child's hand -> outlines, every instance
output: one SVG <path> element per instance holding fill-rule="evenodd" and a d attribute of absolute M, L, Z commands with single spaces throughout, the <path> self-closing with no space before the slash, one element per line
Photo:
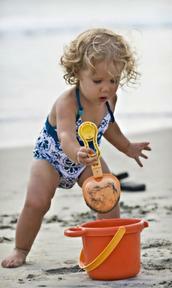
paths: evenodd
<path fill-rule="evenodd" d="M 132 158 L 134 158 L 140 167 L 143 167 L 142 162 L 141 162 L 139 157 L 141 157 L 145 159 L 149 159 L 148 158 L 144 153 L 143 155 L 142 150 L 145 150 L 150 151 L 151 149 L 149 145 L 151 143 L 147 142 L 142 142 L 140 143 L 130 143 L 128 146 L 126 153 L 126 155 Z"/>
<path fill-rule="evenodd" d="M 85 166 L 93 165 L 98 159 L 97 155 L 95 153 L 92 149 L 83 147 L 80 147 L 80 148 L 77 153 L 77 162 L 80 164 L 87 165 Z"/>

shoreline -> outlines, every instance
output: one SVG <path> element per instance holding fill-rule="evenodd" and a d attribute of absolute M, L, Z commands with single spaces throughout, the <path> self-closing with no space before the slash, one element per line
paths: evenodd
<path fill-rule="evenodd" d="M 34 147 L 35 142 L 40 132 L 41 128 L 39 130 L 37 127 L 37 134 L 35 131 L 34 135 L 33 135 L 26 140 L 20 139 L 12 141 L 8 140 L 7 142 L 0 143 L 0 150 L 4 150 L 9 149 L 7 150 L 14 149 L 21 149 L 30 147 Z M 141 128 L 143 129 L 140 130 L 131 128 L 127 133 L 127 131 L 123 131 L 126 136 L 130 138 L 131 137 L 138 137 L 145 134 L 157 133 L 160 131 L 165 131 L 172 130 L 172 126 L 170 122 L 168 125 L 156 126 L 157 127 L 151 126 L 149 128 L 146 126 Z M 122 130 L 125 125 L 122 125 Z M 38 126 L 41 127 L 41 125 Z M 32 139 L 34 140 L 29 140 Z"/>

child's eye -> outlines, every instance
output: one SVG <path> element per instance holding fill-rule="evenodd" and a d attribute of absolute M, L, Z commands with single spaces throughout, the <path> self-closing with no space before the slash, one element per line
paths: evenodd
<path fill-rule="evenodd" d="M 118 84 L 119 83 L 119 79 L 112 79 L 109 81 L 113 84 Z"/>
<path fill-rule="evenodd" d="M 96 84 L 99 84 L 103 81 L 101 80 L 94 80 L 92 81 Z"/>

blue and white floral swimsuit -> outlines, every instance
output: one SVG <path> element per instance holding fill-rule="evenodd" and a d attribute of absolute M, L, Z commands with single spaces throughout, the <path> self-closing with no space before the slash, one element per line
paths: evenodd
<path fill-rule="evenodd" d="M 86 167 L 85 165 L 81 164 L 77 164 L 68 158 L 68 156 L 62 151 L 61 144 L 58 138 L 56 127 L 54 127 L 48 122 L 48 117 L 41 132 L 37 140 L 34 150 L 33 149 L 34 158 L 39 159 L 46 160 L 53 166 L 60 176 L 60 180 L 59 187 L 69 189 L 74 186 L 77 181 L 79 177 Z M 100 144 L 102 135 L 104 134 L 110 122 L 114 122 L 114 117 L 108 102 L 106 102 L 108 112 L 102 120 L 98 128 L 98 132 L 97 141 L 100 146 Z M 80 102 L 80 97 L 79 90 L 77 87 L 76 92 L 76 97 L 78 105 L 78 113 L 76 117 L 76 131 L 77 139 L 80 145 L 84 147 L 84 145 L 78 134 L 78 129 L 82 122 L 81 116 L 83 113 L 83 109 Z"/>

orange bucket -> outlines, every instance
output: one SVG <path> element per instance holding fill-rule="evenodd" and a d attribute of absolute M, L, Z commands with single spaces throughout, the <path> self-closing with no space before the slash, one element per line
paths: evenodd
<path fill-rule="evenodd" d="M 140 270 L 140 232 L 146 227 L 148 227 L 148 222 L 142 219 L 133 219 L 124 218 L 120 219 L 108 219 L 98 220 L 82 224 L 82 225 L 66 229 L 64 232 L 65 236 L 72 237 L 82 237 L 83 247 L 80 256 L 79 265 L 82 269 L 86 270 L 88 274 L 92 279 L 101 280 L 114 280 L 132 277 L 138 274 Z"/>

